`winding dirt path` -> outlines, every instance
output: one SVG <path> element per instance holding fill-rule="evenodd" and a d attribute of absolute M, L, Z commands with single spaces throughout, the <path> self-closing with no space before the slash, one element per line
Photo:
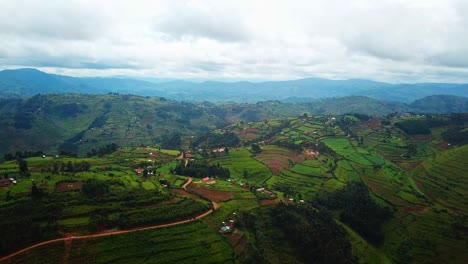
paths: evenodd
<path fill-rule="evenodd" d="M 64 242 L 66 241 L 80 239 L 87 239 L 117 235 L 141 231 L 167 227 L 174 226 L 191 222 L 205 217 L 212 213 L 219 208 L 218 204 L 212 201 L 213 208 L 204 213 L 197 216 L 193 218 L 188 219 L 169 223 L 145 227 L 136 228 L 127 230 L 115 231 L 89 235 L 77 236 L 61 238 L 45 241 L 31 246 L 18 251 L 6 256 L 0 258 L 0 262 L 7 260 L 15 256 L 35 248 L 46 245 L 62 241 Z M 190 179 L 184 184 L 183 189 L 192 182 L 192 178 L 188 178 Z"/>

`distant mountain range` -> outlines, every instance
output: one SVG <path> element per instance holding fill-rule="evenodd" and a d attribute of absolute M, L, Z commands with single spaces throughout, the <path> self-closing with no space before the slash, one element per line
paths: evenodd
<path fill-rule="evenodd" d="M 285 102 L 311 102 L 319 99 L 348 96 L 364 96 L 381 100 L 403 102 L 408 103 L 427 96 L 438 95 L 450 95 L 468 97 L 468 84 L 440 83 L 394 84 L 357 79 L 345 80 L 333 80 L 314 78 L 286 81 L 250 82 L 245 81 L 233 82 L 206 81 L 202 83 L 178 80 L 155 82 L 126 78 L 106 78 L 102 77 L 88 78 L 82 78 L 51 74 L 45 73 L 35 69 L 0 70 L 0 97 L 7 98 L 53 93 L 76 93 L 97 94 L 114 93 L 133 94 L 143 96 L 156 96 L 179 101 L 200 102 L 204 101 L 217 102 L 254 102 L 270 100 L 277 100 Z"/>

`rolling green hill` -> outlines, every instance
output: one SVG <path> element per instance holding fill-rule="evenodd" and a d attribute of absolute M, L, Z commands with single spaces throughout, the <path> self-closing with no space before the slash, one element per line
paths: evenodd
<path fill-rule="evenodd" d="M 334 115 L 348 113 L 359 113 L 376 116 L 381 116 L 391 113 L 413 111 L 411 105 L 393 102 L 380 101 L 369 98 L 356 96 L 330 99 L 309 103 L 288 104 L 277 101 L 267 101 L 254 104 L 239 104 L 235 103 L 217 104 L 206 102 L 197 104 L 172 101 L 161 98 L 110 93 L 103 95 L 69 94 L 52 94 L 38 95 L 28 98 L 2 99 L 0 103 L 0 154 L 12 153 L 18 151 L 42 151 L 56 153 L 60 151 L 69 151 L 83 156 L 92 149 L 113 143 L 124 146 L 156 145 L 176 149 L 187 144 L 189 137 L 232 123 L 253 122 L 276 118 L 296 117 L 304 114 L 323 115 Z M 453 97 L 433 97 L 415 102 L 418 107 L 428 112 L 441 112 L 444 108 L 437 108 L 438 105 L 450 105 L 452 110 L 467 111 L 466 99 Z M 457 104 L 449 104 L 454 101 L 460 102 Z"/>
<path fill-rule="evenodd" d="M 40 150 L 57 153 L 58 150 L 70 151 L 84 155 L 93 148 L 112 143 L 124 146 L 154 145 L 159 143 L 177 132 L 187 135 L 193 135 L 226 124 L 225 120 L 210 114 L 204 109 L 191 104 L 174 102 L 159 98 L 147 98 L 129 95 L 85 95 L 69 94 L 63 95 L 51 94 L 49 95 L 38 95 L 25 100 L 7 101 L 2 106 L 0 110 L 1 119 L 0 144 L 3 153 L 25 150 Z"/>

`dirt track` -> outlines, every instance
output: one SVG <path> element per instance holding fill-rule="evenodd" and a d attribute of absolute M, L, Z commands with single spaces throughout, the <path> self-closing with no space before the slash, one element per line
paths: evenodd
<path fill-rule="evenodd" d="M 80 236 L 76 236 L 73 238 L 66 237 L 42 242 L 23 249 L 6 256 L 0 258 L 0 261 L 4 261 L 15 256 L 30 250 L 37 247 L 62 241 L 72 240 L 79 239 L 87 239 L 101 237 L 130 233 L 134 232 L 147 230 L 168 227 L 188 223 L 205 217 L 212 213 L 215 210 L 219 208 L 216 202 L 212 202 L 213 208 L 206 212 L 193 218 L 188 219 L 174 222 L 170 223 L 151 226 L 131 229 L 127 230 L 115 231 L 97 234 Z M 193 181 L 191 177 L 183 187 L 184 188 Z"/>

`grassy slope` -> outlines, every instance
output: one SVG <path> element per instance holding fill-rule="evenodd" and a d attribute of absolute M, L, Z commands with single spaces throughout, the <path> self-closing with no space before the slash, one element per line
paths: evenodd
<path fill-rule="evenodd" d="M 468 188 L 468 159 L 468 145 L 454 148 L 440 153 L 435 157 L 429 159 L 422 163 L 422 166 L 416 169 L 416 180 L 421 182 L 421 189 L 425 192 L 438 203 L 449 208 L 451 208 L 464 214 L 468 214 L 467 192 Z"/>
<path fill-rule="evenodd" d="M 156 229 L 109 237 L 78 240 L 36 248 L 25 254 L 19 255 L 4 263 L 128 263 L 232 263 L 233 257 L 231 248 L 218 233 L 202 222 L 193 223 L 160 229 Z"/>

